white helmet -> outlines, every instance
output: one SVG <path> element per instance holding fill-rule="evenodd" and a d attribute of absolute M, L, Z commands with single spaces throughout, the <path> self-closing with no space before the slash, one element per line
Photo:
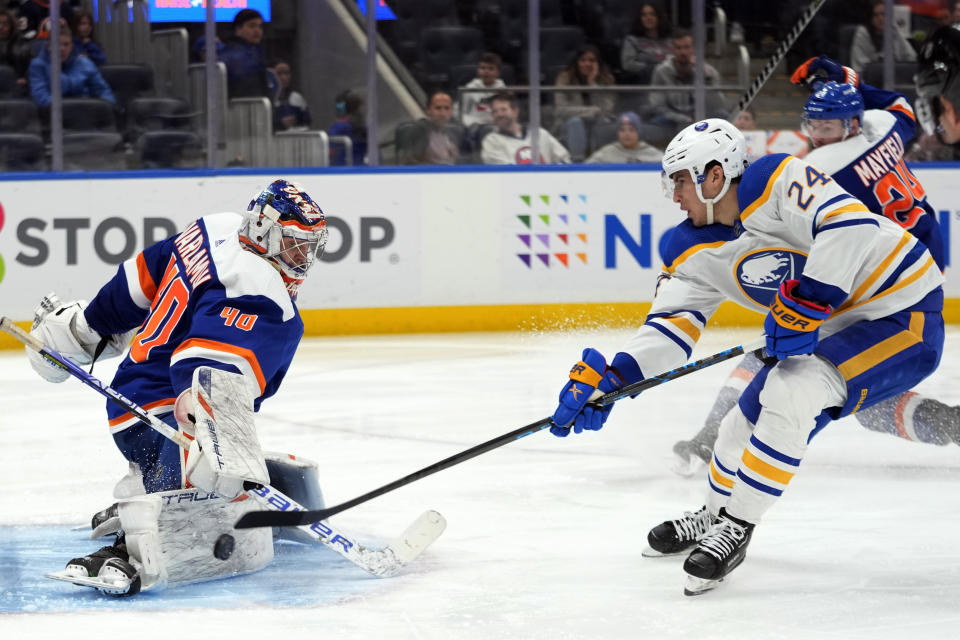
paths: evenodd
<path fill-rule="evenodd" d="M 713 204 L 726 194 L 733 179 L 741 176 L 748 163 L 746 156 L 746 142 L 743 133 L 726 120 L 711 118 L 690 125 L 678 133 L 667 146 L 662 159 L 662 172 L 661 179 L 665 195 L 669 198 L 673 198 L 674 185 L 672 176 L 680 171 L 688 170 L 694 180 L 698 198 L 707 205 L 707 224 L 713 224 Z M 708 164 L 715 161 L 721 164 L 725 177 L 725 183 L 719 193 L 709 201 L 703 196 L 701 188 Z"/>

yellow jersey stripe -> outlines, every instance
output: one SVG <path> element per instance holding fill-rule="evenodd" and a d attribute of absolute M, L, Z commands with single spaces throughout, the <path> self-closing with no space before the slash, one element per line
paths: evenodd
<path fill-rule="evenodd" d="M 667 317 L 658 318 L 655 320 L 665 320 L 671 323 L 678 329 L 688 336 L 695 342 L 698 341 L 701 332 L 690 320 L 685 317 L 679 316 L 671 316 Z"/>
<path fill-rule="evenodd" d="M 823 216 L 818 224 L 818 228 L 828 219 L 845 213 L 860 212 L 871 213 L 869 209 L 861 202 L 855 202 L 833 210 Z"/>
<path fill-rule="evenodd" d="M 922 267 L 908 277 L 883 291 L 878 293 L 872 297 L 845 308 L 843 306 L 835 313 L 839 314 L 848 311 L 897 291 L 911 284 L 926 274 L 932 267 L 936 268 L 933 257 L 929 257 Z"/>
<path fill-rule="evenodd" d="M 769 199 L 772 189 L 778 178 L 788 163 L 794 159 L 792 156 L 788 156 L 781 162 L 768 180 L 765 188 L 761 196 L 743 210 L 740 217 L 741 222 L 745 221 L 754 211 L 765 203 Z"/>
<path fill-rule="evenodd" d="M 857 302 L 860 298 L 880 277 L 888 268 L 893 261 L 900 253 L 906 244 L 910 242 L 913 237 L 910 233 L 905 231 L 900 241 L 895 248 L 881 263 L 877 268 L 849 298 L 845 303 L 840 306 L 840 310 L 844 310 L 846 307 L 851 306 Z"/>
<path fill-rule="evenodd" d="M 794 475 L 794 474 L 783 470 L 770 464 L 759 458 L 748 450 L 744 450 L 742 461 L 746 467 L 765 478 L 784 485 L 788 484 Z"/>
<path fill-rule="evenodd" d="M 924 318 L 922 312 L 912 312 L 908 330 L 902 331 L 876 344 L 837 366 L 840 372 L 846 380 L 851 380 L 871 368 L 902 351 L 922 341 Z"/>
<path fill-rule="evenodd" d="M 670 266 L 664 265 L 663 270 L 670 274 L 674 273 L 678 266 L 691 257 L 695 253 L 701 250 L 719 247 L 723 245 L 727 241 L 718 241 L 711 243 L 705 243 L 692 246 L 685 251 L 676 258 Z"/>
<path fill-rule="evenodd" d="M 733 480 L 721 474 L 717 469 L 712 460 L 711 459 L 710 468 L 710 473 L 715 483 L 731 490 L 734 484 Z"/>

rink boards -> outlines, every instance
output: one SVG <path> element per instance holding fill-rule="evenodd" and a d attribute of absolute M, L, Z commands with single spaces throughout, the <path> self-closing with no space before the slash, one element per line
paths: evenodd
<path fill-rule="evenodd" d="M 639 324 L 650 300 L 661 263 L 658 248 L 664 232 L 683 219 L 678 207 L 662 195 L 659 166 L 559 167 L 326 170 L 256 170 L 82 174 L 7 174 L 0 181 L 0 313 L 19 321 L 29 320 L 39 295 L 53 289 L 63 298 L 89 299 L 122 262 L 150 243 L 183 229 L 194 217 L 218 211 L 239 211 L 270 180 L 283 175 L 301 183 L 327 213 L 331 236 L 323 260 L 302 288 L 299 300 L 309 335 L 557 328 L 580 324 Z M 913 167 L 938 213 L 951 259 L 960 207 L 952 201 L 960 164 L 931 164 Z M 947 266 L 948 321 L 960 321 L 960 284 Z M 760 317 L 728 304 L 713 319 L 722 324 L 757 323 Z"/>

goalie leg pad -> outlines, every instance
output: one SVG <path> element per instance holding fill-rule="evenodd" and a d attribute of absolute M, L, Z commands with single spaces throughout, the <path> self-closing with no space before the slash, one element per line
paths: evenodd
<path fill-rule="evenodd" d="M 233 501 L 196 489 L 163 492 L 121 500 L 118 509 L 131 561 L 141 573 L 143 589 L 156 589 L 234 576 L 259 570 L 273 559 L 272 532 L 268 529 L 234 530 L 233 523 L 243 514 L 258 507 L 254 501 L 246 499 Z"/>
<path fill-rule="evenodd" d="M 188 479 L 193 485 L 229 498 L 235 497 L 242 493 L 244 480 L 265 484 L 270 480 L 254 424 L 253 397 L 244 376 L 208 367 L 195 369 L 192 388 L 193 412 L 196 422 L 196 439 L 188 455 L 187 468 Z"/>
<path fill-rule="evenodd" d="M 318 480 L 317 463 L 306 458 L 273 452 L 265 452 L 265 459 L 271 486 L 307 509 L 315 510 L 325 508 L 325 504 Z M 278 527 L 273 529 L 275 538 L 294 541 L 306 544 L 316 544 L 314 537 L 298 528 L 292 527 Z"/>

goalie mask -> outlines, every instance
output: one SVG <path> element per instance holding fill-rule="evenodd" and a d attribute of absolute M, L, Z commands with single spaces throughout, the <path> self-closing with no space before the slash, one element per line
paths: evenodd
<path fill-rule="evenodd" d="M 239 241 L 244 248 L 266 259 L 277 268 L 291 297 L 295 299 L 299 287 L 313 263 L 322 253 L 326 243 L 328 233 L 323 211 L 299 185 L 280 179 L 271 183 L 250 202 L 239 230 Z"/>

